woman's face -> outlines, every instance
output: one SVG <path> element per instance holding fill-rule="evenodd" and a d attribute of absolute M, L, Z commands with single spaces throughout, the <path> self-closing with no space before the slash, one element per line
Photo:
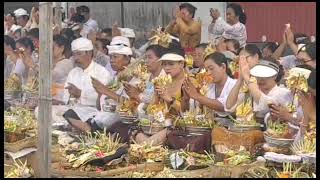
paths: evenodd
<path fill-rule="evenodd" d="M 63 54 L 63 49 L 64 51 L 63 46 L 61 48 L 57 43 L 53 42 L 53 57 L 56 58 L 60 58 Z"/>
<path fill-rule="evenodd" d="M 32 53 L 30 48 L 26 48 L 23 44 L 17 43 L 16 44 L 16 49 L 24 48 L 22 49 L 24 49 L 26 54 L 31 56 Z"/>
<path fill-rule="evenodd" d="M 211 59 L 207 59 L 204 63 L 205 68 L 209 74 L 213 77 L 213 82 L 216 83 L 221 81 L 226 75 L 226 66 L 224 65 L 220 66 L 214 62 L 215 61 Z"/>
<path fill-rule="evenodd" d="M 172 78 L 176 77 L 181 73 L 183 73 L 183 66 L 184 66 L 183 62 L 172 61 L 168 61 L 164 60 L 165 61 L 161 61 L 162 68 L 163 68 L 166 73 L 167 74 L 171 75 Z"/>
<path fill-rule="evenodd" d="M 127 66 L 128 65 L 130 61 L 127 59 L 130 58 L 124 55 L 118 54 L 112 54 L 111 57 L 111 59 L 110 63 L 113 70 L 118 72 L 123 70 L 125 66 Z"/>
<path fill-rule="evenodd" d="M 250 69 L 254 67 L 259 61 L 259 57 L 258 54 L 253 55 L 253 56 L 249 54 L 249 53 L 244 50 L 242 50 L 239 55 L 241 56 L 245 56 L 250 68 Z"/>
<path fill-rule="evenodd" d="M 276 82 L 275 83 L 276 76 L 272 77 L 264 78 L 256 77 L 257 81 L 257 83 L 260 89 L 269 89 L 273 87 Z"/>
<path fill-rule="evenodd" d="M 146 54 L 146 65 L 149 72 L 154 72 L 160 68 L 161 68 L 161 62 L 157 60 L 159 60 L 159 56 L 158 58 L 153 51 L 154 50 L 147 50 L 145 56 Z"/>
<path fill-rule="evenodd" d="M 297 55 L 298 56 L 296 56 L 299 61 L 303 64 L 310 65 L 308 66 L 314 67 L 314 62 L 310 56 L 305 52 L 304 51 L 300 51 Z"/>
<path fill-rule="evenodd" d="M 237 23 L 239 21 L 239 17 L 236 16 L 234 10 L 231 8 L 227 8 L 226 14 L 226 18 L 227 22 L 228 23 L 232 25 Z"/>

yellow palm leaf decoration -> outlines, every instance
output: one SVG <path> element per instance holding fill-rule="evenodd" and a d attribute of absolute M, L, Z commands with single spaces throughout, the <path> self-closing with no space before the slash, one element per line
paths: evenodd
<path fill-rule="evenodd" d="M 210 42 L 206 48 L 204 52 L 204 54 L 203 59 L 204 59 L 209 55 L 215 52 L 216 50 L 215 46 Z"/>
<path fill-rule="evenodd" d="M 162 46 L 166 48 L 168 48 L 170 43 L 172 42 L 172 37 L 171 39 L 170 34 L 164 31 L 161 31 L 162 27 L 160 26 L 156 29 L 158 30 L 153 30 L 154 33 L 155 31 L 155 35 L 148 40 L 152 42 L 151 43 L 153 46 L 154 44 Z"/>

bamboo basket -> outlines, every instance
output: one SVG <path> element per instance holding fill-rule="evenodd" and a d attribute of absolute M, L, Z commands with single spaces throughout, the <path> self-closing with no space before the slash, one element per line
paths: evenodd
<path fill-rule="evenodd" d="M 68 169 L 68 170 L 61 168 L 61 163 L 52 163 L 51 170 L 51 174 L 58 177 L 119 177 L 117 178 L 124 177 L 128 177 L 128 173 L 138 172 L 149 171 L 153 171 L 155 172 L 162 171 L 164 167 L 164 163 L 148 163 L 133 165 L 128 165 L 130 166 L 104 171 L 103 172 L 87 171 L 74 170 Z"/>
<path fill-rule="evenodd" d="M 37 147 L 37 137 L 35 136 L 31 136 L 33 137 L 27 137 L 14 142 L 4 142 L 4 150 L 15 153 L 16 152 L 17 152 L 23 149 L 33 147 Z"/>

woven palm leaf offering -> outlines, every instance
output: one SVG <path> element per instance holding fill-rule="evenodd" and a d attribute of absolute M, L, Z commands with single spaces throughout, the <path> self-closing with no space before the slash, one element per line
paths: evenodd
<path fill-rule="evenodd" d="M 206 48 L 204 52 L 203 59 L 204 59 L 209 55 L 215 52 L 216 50 L 216 48 L 212 42 L 209 42 L 207 47 Z"/>
<path fill-rule="evenodd" d="M 5 163 L 5 166 L 9 166 L 11 167 L 9 171 L 5 173 L 5 178 L 29 178 L 33 176 L 34 174 L 34 172 L 32 168 L 27 166 L 27 159 L 23 164 L 18 158 L 17 162 L 15 159 L 13 165 L 6 165 Z"/>
<path fill-rule="evenodd" d="M 13 74 L 6 80 L 5 81 L 4 86 L 4 90 L 7 91 L 21 91 L 22 87 L 22 84 L 21 79 L 17 74 Z"/>
<path fill-rule="evenodd" d="M 171 42 L 172 42 L 172 38 L 171 38 L 170 34 L 165 31 L 162 31 L 162 27 L 160 26 L 155 30 L 153 30 L 154 36 L 153 36 L 148 40 L 151 41 L 152 46 L 154 44 L 155 44 L 159 45 L 163 47 L 168 48 Z"/>
<path fill-rule="evenodd" d="M 293 95 L 294 97 L 291 103 L 289 103 L 287 107 L 290 113 L 291 112 L 296 112 L 296 108 L 293 101 L 298 100 L 297 92 L 301 91 L 304 92 L 308 92 L 308 85 L 307 80 L 311 72 L 312 71 L 302 68 L 298 68 L 296 67 L 289 70 L 289 74 L 287 78 L 286 79 L 286 84 L 287 88 L 293 91 Z"/>
<path fill-rule="evenodd" d="M 208 85 L 212 83 L 213 83 L 213 79 L 212 75 L 209 74 L 205 69 L 201 69 L 201 70 L 198 74 L 197 73 L 195 77 L 196 83 L 198 86 L 195 87 L 198 88 L 201 95 L 206 95 L 206 94 L 208 91 Z"/>
<path fill-rule="evenodd" d="M 205 168 L 209 166 L 211 166 L 215 164 L 215 155 L 213 154 L 211 154 L 206 151 L 205 150 L 205 154 L 201 154 L 194 152 L 186 151 L 182 149 L 178 150 L 180 151 L 175 151 L 169 155 L 166 163 L 167 163 L 170 168 L 181 170 L 192 170 Z"/>
<path fill-rule="evenodd" d="M 243 127 L 244 128 L 253 127 L 257 127 L 260 125 L 256 122 L 255 115 L 255 114 L 253 110 L 253 100 L 251 97 L 247 96 L 246 96 L 243 102 L 240 103 L 236 108 L 236 119 L 233 119 L 230 115 L 229 117 L 234 120 L 234 127 L 239 128 Z"/>
<path fill-rule="evenodd" d="M 310 176 L 306 173 L 301 171 L 302 167 L 302 166 L 298 168 L 291 163 L 283 163 L 283 168 L 281 172 L 279 172 L 275 169 L 274 169 L 276 172 L 276 178 L 310 178 Z"/>
<path fill-rule="evenodd" d="M 99 131 L 93 133 L 89 132 L 84 136 L 80 135 L 79 139 L 80 143 L 75 145 L 69 145 L 63 149 L 63 156 L 67 159 L 67 163 L 63 165 L 63 169 L 77 169 L 82 168 L 86 171 L 94 171 L 97 166 L 99 167 L 106 168 L 105 165 L 127 153 L 125 145 L 121 143 L 117 133 L 116 137 L 106 133 L 105 129 L 103 133 L 97 132 Z"/>
<path fill-rule="evenodd" d="M 139 144 L 135 143 L 130 145 L 129 154 L 129 159 L 130 163 L 137 164 L 139 164 L 147 162 L 163 162 L 168 153 L 168 150 L 160 145 L 155 146 L 152 142 L 151 143 L 147 143 Z"/>
<path fill-rule="evenodd" d="M 306 161 L 311 162 L 315 162 L 316 156 L 316 127 L 315 122 L 310 122 L 309 125 L 309 131 L 307 131 L 304 135 L 303 139 L 300 140 L 292 144 L 291 149 L 292 153 L 297 155 L 302 156 L 303 160 Z"/>
<path fill-rule="evenodd" d="M 29 77 L 26 85 L 27 86 L 24 86 L 22 87 L 24 91 L 26 91 L 32 93 L 37 93 L 38 91 L 39 85 L 38 76 L 36 75 L 34 76 L 30 78 Z"/>
<path fill-rule="evenodd" d="M 134 100 L 130 99 L 122 99 L 120 102 L 120 103 L 117 109 L 120 115 L 120 116 L 127 117 L 135 117 L 136 113 L 137 105 L 138 107 L 138 102 Z"/>
<path fill-rule="evenodd" d="M 239 150 L 226 150 L 228 151 L 224 153 L 224 160 L 221 162 L 217 162 L 216 165 L 221 166 L 228 165 L 235 166 L 245 164 L 249 164 L 253 162 L 253 158 L 251 156 L 250 152 L 246 150 L 243 146 L 240 146 Z"/>
<path fill-rule="evenodd" d="M 4 112 L 5 117 L 4 118 L 5 141 L 11 143 L 21 140 L 27 137 L 27 132 L 31 132 L 28 134 L 34 134 L 35 136 L 36 132 L 35 130 L 37 127 L 37 123 L 33 114 L 30 110 L 22 108 L 11 108 L 13 109 L 9 112 Z"/>
<path fill-rule="evenodd" d="M 174 123 L 175 127 L 185 127 L 202 128 L 206 128 L 212 129 L 214 126 L 214 122 L 212 118 L 210 118 L 209 113 L 205 114 L 197 114 L 197 112 L 195 111 L 188 111 L 183 114 L 183 117 L 177 117 Z"/>
<path fill-rule="evenodd" d="M 238 76 L 240 66 L 239 65 L 239 57 L 236 57 L 234 60 L 229 63 L 229 66 L 232 73 L 235 78 L 239 77 Z"/>

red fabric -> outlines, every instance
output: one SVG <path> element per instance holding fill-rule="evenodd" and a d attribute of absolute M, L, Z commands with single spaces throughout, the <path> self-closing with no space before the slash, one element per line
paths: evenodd
<path fill-rule="evenodd" d="M 194 49 L 196 48 L 184 48 L 185 53 L 188 54 L 196 50 Z"/>

